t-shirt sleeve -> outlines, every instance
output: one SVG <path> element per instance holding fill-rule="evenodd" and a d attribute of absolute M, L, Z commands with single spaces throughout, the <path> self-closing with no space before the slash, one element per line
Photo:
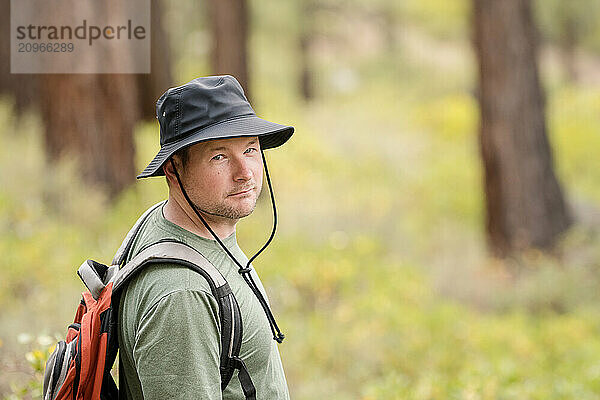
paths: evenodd
<path fill-rule="evenodd" d="M 203 291 L 195 290 L 179 290 L 165 296 L 147 311 L 139 323 L 133 350 L 133 356 L 145 400 L 162 399 L 221 399 L 220 376 L 220 328 L 218 318 L 218 305 L 213 296 Z"/>

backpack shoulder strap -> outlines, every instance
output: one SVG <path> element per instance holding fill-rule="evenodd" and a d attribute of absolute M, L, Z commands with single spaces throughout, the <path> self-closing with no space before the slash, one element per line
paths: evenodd
<path fill-rule="evenodd" d="M 130 230 L 122 242 L 113 259 L 111 265 L 115 265 L 119 266 L 123 263 L 131 249 L 134 240 L 142 225 L 153 211 L 167 202 L 167 199 L 154 205 L 144 212 L 139 218 Z"/>
<path fill-rule="evenodd" d="M 113 291 L 118 291 L 138 270 L 146 265 L 154 263 L 173 262 L 177 263 L 188 262 L 196 265 L 196 268 L 192 267 L 192 269 L 198 270 L 198 267 L 210 277 L 209 284 L 219 287 L 227 284 L 226 280 L 218 270 L 201 254 L 191 247 L 183 243 L 173 240 L 162 240 L 143 249 L 118 271 L 113 278 Z"/>
<path fill-rule="evenodd" d="M 150 264 L 168 262 L 183 265 L 195 271 L 204 277 L 209 284 L 213 295 L 218 302 L 221 325 L 221 350 L 220 363 L 221 385 L 223 391 L 233 376 L 235 369 L 240 371 L 238 375 L 247 399 L 255 399 L 255 390 L 244 363 L 239 359 L 242 337 L 242 321 L 239 306 L 228 283 L 221 273 L 200 253 L 186 244 L 172 240 L 163 240 L 149 246 L 142 250 L 112 277 L 113 287 L 113 292 L 119 292 L 134 275 L 144 267 Z"/>
<path fill-rule="evenodd" d="M 153 211 L 167 202 L 165 200 L 154 205 L 144 212 L 144 213 L 136 222 L 125 237 L 116 253 L 110 266 L 106 266 L 92 260 L 86 260 L 80 267 L 77 272 L 79 276 L 92 295 L 94 299 L 98 299 L 98 297 L 104 288 L 109 282 L 113 281 L 120 266 L 123 263 L 131 249 L 134 240 L 142 225 Z"/>

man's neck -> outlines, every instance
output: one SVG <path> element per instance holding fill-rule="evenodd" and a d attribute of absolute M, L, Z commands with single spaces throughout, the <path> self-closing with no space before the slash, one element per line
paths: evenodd
<path fill-rule="evenodd" d="M 176 198 L 170 194 L 168 200 L 163 209 L 164 217 L 171 222 L 199 236 L 213 240 L 215 239 L 208 229 L 204 225 L 190 206 L 185 199 L 180 199 Z M 218 237 L 222 240 L 235 232 L 237 221 L 200 212 L 203 218 Z"/>

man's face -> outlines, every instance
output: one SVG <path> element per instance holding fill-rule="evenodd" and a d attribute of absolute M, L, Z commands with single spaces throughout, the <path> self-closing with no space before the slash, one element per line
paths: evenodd
<path fill-rule="evenodd" d="M 263 164 L 259 144 L 258 137 L 244 137 L 239 138 L 213 140 L 196 144 L 189 149 L 188 160 L 182 172 L 179 164 L 178 169 L 185 189 L 196 208 L 206 214 L 236 220 L 252 214 L 262 187 Z"/>

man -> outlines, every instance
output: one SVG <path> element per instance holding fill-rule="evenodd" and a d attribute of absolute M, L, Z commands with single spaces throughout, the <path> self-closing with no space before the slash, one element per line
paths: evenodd
<path fill-rule="evenodd" d="M 256 273 L 236 242 L 235 230 L 238 220 L 252 213 L 262 188 L 263 174 L 263 150 L 280 146 L 293 135 L 293 127 L 268 122 L 257 117 L 248 102 L 239 83 L 231 75 L 198 78 L 179 87 L 168 89 L 157 102 L 157 115 L 160 125 L 160 151 L 138 178 L 165 175 L 169 190 L 168 202 L 153 211 L 141 227 L 132 246 L 131 258 L 146 246 L 165 239 L 174 239 L 195 248 L 218 269 L 228 282 L 239 304 L 242 319 L 243 335 L 240 357 L 245 363 L 256 390 L 257 399 L 289 399 L 287 384 L 275 339 L 280 342 L 283 338 L 269 309 L 265 291 Z M 218 305 L 206 280 L 199 274 L 183 266 L 165 263 L 147 266 L 130 283 L 120 301 L 119 330 L 122 392 L 130 399 L 244 399 L 244 394 L 239 380 L 233 378 L 222 393 L 220 381 L 220 326 Z M 264 170 L 270 187 L 268 171 Z"/>

